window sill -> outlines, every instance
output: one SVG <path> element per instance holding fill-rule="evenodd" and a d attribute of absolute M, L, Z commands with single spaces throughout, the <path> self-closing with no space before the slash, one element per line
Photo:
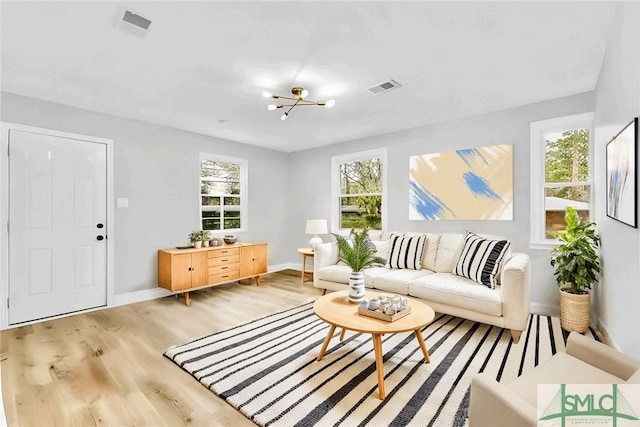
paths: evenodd
<path fill-rule="evenodd" d="M 531 249 L 544 250 L 550 250 L 560 245 L 561 242 L 557 240 L 542 240 L 538 241 L 534 241 L 530 242 L 529 248 Z"/>

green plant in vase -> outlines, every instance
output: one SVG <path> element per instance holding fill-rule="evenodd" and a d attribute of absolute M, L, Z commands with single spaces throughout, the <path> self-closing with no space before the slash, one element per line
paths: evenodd
<path fill-rule="evenodd" d="M 384 263 L 385 261 L 376 255 L 376 249 L 369 244 L 368 235 L 368 229 L 366 227 L 359 231 L 351 230 L 350 234 L 351 240 L 349 241 L 342 236 L 333 233 L 338 245 L 340 260 L 346 263 L 352 270 L 349 282 L 349 300 L 353 302 L 359 302 L 363 300 L 365 295 L 364 288 L 364 276 L 362 270 L 376 263 Z"/>
<path fill-rule="evenodd" d="M 204 230 L 200 232 L 201 234 L 201 236 L 200 236 L 204 246 L 207 247 L 209 247 L 209 242 L 211 239 L 211 235 L 210 231 L 206 230 Z"/>
<path fill-rule="evenodd" d="M 193 232 L 189 233 L 188 237 L 190 241 L 195 248 L 200 248 L 202 244 L 201 236 L 201 232 L 199 231 L 191 231 Z"/>
<path fill-rule="evenodd" d="M 562 243 L 551 251 L 551 264 L 554 269 L 554 274 L 560 288 L 561 325 L 566 330 L 571 331 L 584 332 L 588 329 L 590 320 L 590 287 L 597 282 L 601 270 L 598 250 L 600 243 L 600 239 L 596 231 L 596 223 L 588 221 L 582 221 L 574 208 L 569 206 L 566 210 L 565 219 L 567 227 L 565 231 L 558 231 L 557 236 Z"/>

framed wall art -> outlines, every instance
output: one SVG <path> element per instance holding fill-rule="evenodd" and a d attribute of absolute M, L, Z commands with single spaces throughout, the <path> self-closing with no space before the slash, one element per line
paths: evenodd
<path fill-rule="evenodd" d="M 413 156 L 410 159 L 410 169 L 409 220 L 513 220 L 513 145 L 504 144 Z"/>
<path fill-rule="evenodd" d="M 637 227 L 637 165 L 638 135 L 638 117 L 631 121 L 606 145 L 606 204 L 607 216 L 635 228 Z"/>

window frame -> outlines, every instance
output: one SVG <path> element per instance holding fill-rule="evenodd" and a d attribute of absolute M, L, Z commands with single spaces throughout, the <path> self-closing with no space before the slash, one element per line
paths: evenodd
<path fill-rule="evenodd" d="M 554 183 L 553 187 L 566 186 L 588 185 L 590 189 L 589 208 L 589 216 L 592 220 L 595 211 L 594 194 L 593 169 L 594 161 L 593 157 L 594 151 L 594 112 L 589 112 L 539 121 L 531 122 L 530 129 L 530 249 L 549 249 L 557 246 L 561 243 L 556 239 L 546 239 L 546 225 L 544 191 L 540 191 L 548 186 L 545 175 L 545 161 L 546 147 L 545 134 L 560 132 L 573 129 L 589 129 L 589 176 L 587 181 L 564 183 Z"/>
<path fill-rule="evenodd" d="M 202 179 L 202 162 L 206 160 L 213 161 L 238 164 L 240 167 L 240 194 L 231 196 L 240 198 L 239 210 L 234 207 L 233 211 L 240 211 L 240 228 L 224 229 L 224 211 L 227 210 L 231 211 L 231 209 L 225 209 L 224 202 L 221 201 L 220 208 L 220 213 L 221 229 L 217 230 L 209 230 L 212 235 L 225 234 L 231 232 L 246 232 L 248 228 L 248 161 L 245 159 L 209 153 L 205 153 L 201 152 L 199 158 L 199 177 L 198 181 L 199 209 L 199 230 L 204 230 L 202 227 L 202 216 L 203 208 L 207 206 L 202 205 L 202 195 L 201 191 Z"/>
<path fill-rule="evenodd" d="M 340 233 L 349 230 L 344 228 L 340 228 L 340 198 L 341 194 L 340 175 L 340 165 L 344 163 L 366 160 L 374 158 L 379 158 L 383 164 L 381 165 L 382 171 L 381 216 L 381 231 L 387 231 L 387 214 L 388 210 L 386 201 L 387 199 L 387 149 L 384 148 L 370 150 L 335 156 L 331 157 L 331 204 L 330 227 L 331 231 L 335 233 Z"/>

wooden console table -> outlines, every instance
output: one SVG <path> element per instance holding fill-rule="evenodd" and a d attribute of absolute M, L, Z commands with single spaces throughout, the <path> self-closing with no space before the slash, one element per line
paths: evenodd
<path fill-rule="evenodd" d="M 184 296 L 186 305 L 190 305 L 189 292 L 195 290 L 227 283 L 243 279 L 255 278 L 258 286 L 260 285 L 260 275 L 267 273 L 268 257 L 267 243 L 256 243 L 243 242 L 213 247 L 181 249 L 171 248 L 158 250 L 158 285 L 173 292 L 182 292 Z"/>

